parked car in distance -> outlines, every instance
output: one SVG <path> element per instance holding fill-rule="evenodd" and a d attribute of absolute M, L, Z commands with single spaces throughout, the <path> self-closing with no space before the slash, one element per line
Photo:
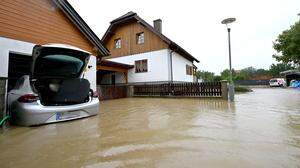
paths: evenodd
<path fill-rule="evenodd" d="M 270 87 L 285 87 L 286 85 L 286 83 L 284 79 L 282 78 L 272 78 L 274 79 L 270 79 L 269 83 Z"/>
<path fill-rule="evenodd" d="M 99 110 L 99 103 L 98 94 L 90 89 L 90 82 L 86 79 L 82 78 L 82 74 L 89 60 L 90 53 L 74 47 L 66 45 L 54 44 L 52 45 L 36 45 L 33 50 L 33 61 L 30 75 L 26 75 L 20 78 L 12 90 L 8 94 L 8 109 L 12 117 L 12 123 L 18 125 L 29 126 L 64 121 L 82 118 L 98 114 Z"/>

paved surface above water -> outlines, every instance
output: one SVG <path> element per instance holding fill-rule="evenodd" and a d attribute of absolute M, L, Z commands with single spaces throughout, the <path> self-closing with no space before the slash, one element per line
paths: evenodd
<path fill-rule="evenodd" d="M 249 167 L 300 167 L 300 90 L 275 88 L 273 89 L 256 89 L 251 93 L 237 95 L 235 103 L 230 103 L 217 99 L 172 99 L 150 98 L 135 98 L 121 99 L 101 102 L 101 111 L 99 116 L 75 121 L 29 128 L 15 127 L 0 135 L 0 167 L 139 167 Z"/>

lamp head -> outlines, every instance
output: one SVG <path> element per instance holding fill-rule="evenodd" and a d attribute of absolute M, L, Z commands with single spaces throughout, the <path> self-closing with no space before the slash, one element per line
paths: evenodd
<path fill-rule="evenodd" d="M 222 19 L 221 24 L 225 24 L 227 28 L 231 28 L 228 26 L 232 23 L 236 21 L 236 18 L 227 18 L 223 20 Z"/>

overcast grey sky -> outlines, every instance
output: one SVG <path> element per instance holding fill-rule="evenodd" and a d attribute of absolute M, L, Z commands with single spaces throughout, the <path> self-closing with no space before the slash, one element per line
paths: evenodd
<path fill-rule="evenodd" d="M 134 11 L 145 20 L 152 25 L 152 21 L 156 19 L 161 18 L 163 22 L 162 26 L 163 34 L 181 46 L 194 56 L 200 60 L 200 64 L 196 64 L 198 69 L 210 71 L 217 73 L 228 67 L 228 57 L 227 34 L 225 26 L 220 24 L 221 20 L 227 17 L 234 17 L 238 19 L 232 26 L 232 63 L 234 69 L 239 69 L 251 66 L 258 68 L 267 68 L 276 61 L 271 56 L 275 52 L 272 48 L 272 41 L 274 41 L 279 33 L 288 28 L 300 18 L 297 14 L 300 13 L 300 0 L 208 0 L 206 1 L 196 0 L 97 0 L 68 0 L 97 35 L 101 38 L 108 27 L 110 21 L 130 11 Z"/>

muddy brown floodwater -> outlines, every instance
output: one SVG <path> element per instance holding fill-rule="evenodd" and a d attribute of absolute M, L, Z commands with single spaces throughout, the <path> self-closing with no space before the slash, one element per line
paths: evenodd
<path fill-rule="evenodd" d="M 105 101 L 101 102 L 101 115 L 76 121 L 45 125 L 38 127 L 13 127 L 0 135 L 0 167 L 105 167 L 161 167 L 165 168 L 202 167 L 300 167 L 300 90 L 274 88 L 276 89 L 256 89 L 251 93 L 236 95 L 236 102 L 232 103 L 217 99 L 191 99 L 143 98 L 131 98 Z"/>

